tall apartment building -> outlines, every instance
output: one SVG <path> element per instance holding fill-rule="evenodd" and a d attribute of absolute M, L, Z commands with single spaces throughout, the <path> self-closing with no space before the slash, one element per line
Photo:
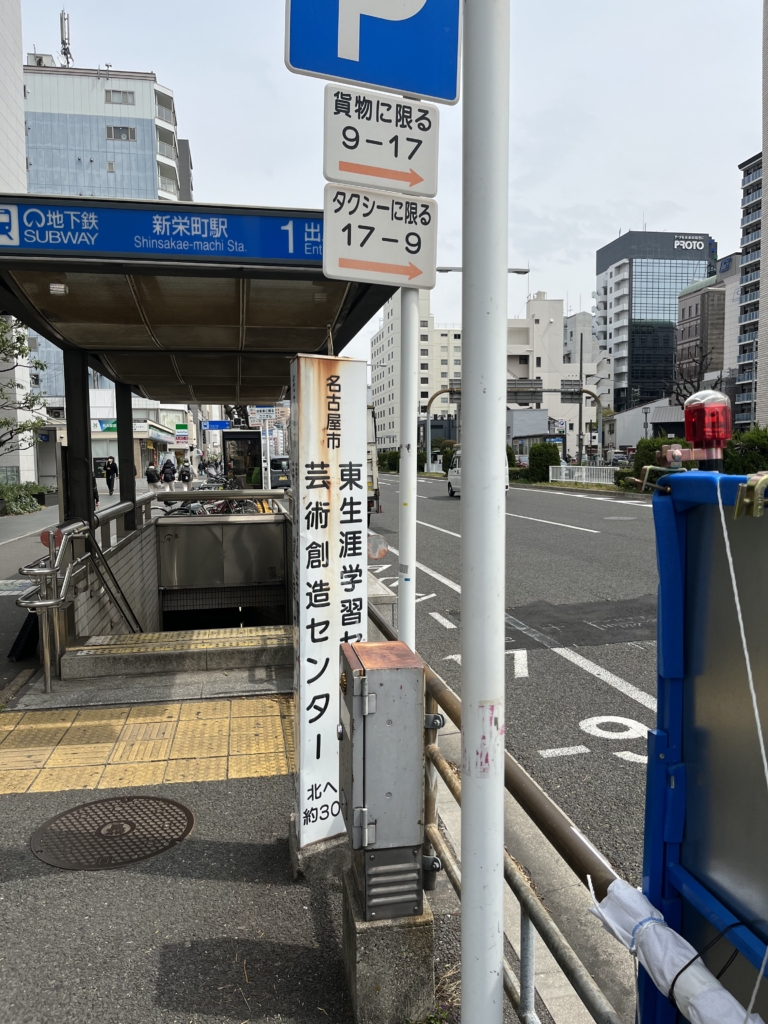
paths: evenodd
<path fill-rule="evenodd" d="M 598 250 L 596 262 L 597 281 L 594 332 L 600 344 L 606 344 L 613 360 L 614 408 L 618 412 L 665 397 L 673 377 L 679 294 L 688 284 L 716 273 L 717 243 L 707 234 L 630 231 Z"/>
<path fill-rule="evenodd" d="M 113 198 L 179 200 L 182 177 L 191 195 L 189 172 L 191 161 L 188 144 L 180 148 L 173 91 L 159 84 L 153 73 L 57 66 L 51 54 L 29 54 L 23 70 L 27 143 L 28 186 L 29 193 Z"/>
<path fill-rule="evenodd" d="M 740 429 L 747 429 L 755 423 L 758 414 L 756 398 L 759 362 L 758 341 L 758 325 L 760 316 L 761 221 L 762 213 L 762 152 L 738 166 L 742 174 L 741 222 L 742 230 L 740 267 L 741 271 L 740 284 L 738 354 L 738 367 L 739 399 L 734 411 L 734 425 Z M 767 410 L 760 417 L 768 419 Z"/>
<path fill-rule="evenodd" d="M 371 384 L 372 398 L 376 414 L 378 447 L 384 449 L 397 448 L 399 443 L 400 409 L 401 291 L 397 291 L 385 304 L 379 330 L 371 341 Z M 420 290 L 419 377 L 419 404 L 414 413 L 426 414 L 429 398 L 448 384 L 450 380 L 462 378 L 462 332 L 460 328 L 435 325 L 430 309 L 430 292 Z M 446 394 L 435 399 L 430 413 L 433 418 L 456 415 L 457 407 Z"/>
<path fill-rule="evenodd" d="M 20 0 L 4 0 L 0 5 L 0 193 L 12 192 L 17 193 L 26 192 L 27 188 L 22 65 L 22 25 Z"/>

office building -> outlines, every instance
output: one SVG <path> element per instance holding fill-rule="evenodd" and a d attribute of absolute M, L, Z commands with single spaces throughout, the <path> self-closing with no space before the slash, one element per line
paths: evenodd
<path fill-rule="evenodd" d="M 22 65 L 22 25 L 20 0 L 4 0 L 0 5 L 0 193 L 17 193 L 26 192 L 27 186 Z"/>
<path fill-rule="evenodd" d="M 765 423 L 768 419 L 768 408 L 759 409 L 760 381 L 760 365 L 758 339 L 760 312 L 761 229 L 762 206 L 762 152 L 738 166 L 742 174 L 741 219 L 742 235 L 741 242 L 738 353 L 737 357 L 739 402 L 734 409 L 734 426 L 740 430 L 749 429 L 758 420 Z"/>
<path fill-rule="evenodd" d="M 614 406 L 617 412 L 656 400 L 669 394 L 674 374 L 674 362 L 679 294 L 691 282 L 716 274 L 717 244 L 708 234 L 630 231 L 598 250 L 596 262 L 597 281 L 594 332 L 600 344 L 606 344 L 613 361 Z"/>
<path fill-rule="evenodd" d="M 386 303 L 378 331 L 371 341 L 371 389 L 377 424 L 377 444 L 380 449 L 390 449 L 399 447 L 400 408 L 401 336 L 401 292 L 397 291 Z M 414 412 L 425 418 L 430 398 L 462 375 L 462 328 L 435 324 L 430 309 L 430 293 L 422 289 L 419 294 L 420 310 L 418 407 Z M 457 407 L 447 394 L 437 396 L 429 412 L 432 419 L 442 420 L 457 413 Z"/>
<path fill-rule="evenodd" d="M 695 383 L 709 373 L 722 372 L 724 356 L 725 285 L 714 275 L 694 282 L 681 291 L 678 301 L 678 321 L 676 333 L 676 379 Z"/>
<path fill-rule="evenodd" d="M 159 84 L 153 73 L 57 66 L 51 54 L 29 54 L 23 70 L 27 140 L 28 189 L 30 193 L 59 195 L 179 201 L 182 180 L 185 195 L 191 197 L 191 160 L 188 143 L 180 148 L 173 91 Z"/>
<path fill-rule="evenodd" d="M 508 380 L 538 380 L 542 386 L 542 401 L 533 405 L 509 404 L 509 412 L 532 407 L 546 411 L 550 433 L 564 435 L 564 454 L 576 455 L 578 447 L 578 401 L 563 401 L 561 393 L 563 384 L 578 387 L 580 370 L 579 353 L 583 350 L 583 386 L 594 390 L 606 408 L 610 403 L 610 382 L 606 372 L 599 374 L 597 361 L 586 358 L 596 354 L 592 333 L 592 319 L 589 313 L 580 312 L 565 319 L 562 299 L 549 299 L 546 292 L 537 292 L 527 300 L 525 318 L 508 320 L 507 367 Z M 595 402 L 585 396 L 583 418 L 584 448 L 597 444 Z M 508 445 L 524 440 L 515 433 L 515 419 L 508 416 Z M 595 431 L 588 431 L 587 424 L 595 422 Z M 547 433 L 537 428 L 536 435 Z"/>

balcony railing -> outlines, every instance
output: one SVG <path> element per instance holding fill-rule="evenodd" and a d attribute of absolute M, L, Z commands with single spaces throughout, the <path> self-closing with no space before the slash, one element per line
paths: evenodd
<path fill-rule="evenodd" d="M 760 260 L 761 254 L 761 250 L 757 249 L 749 253 L 742 255 L 740 259 L 740 267 L 748 264 Z"/>
<path fill-rule="evenodd" d="M 753 330 L 739 335 L 737 339 L 738 344 L 741 345 L 752 342 L 757 340 L 758 334 L 757 330 Z"/>
<path fill-rule="evenodd" d="M 762 214 L 762 210 L 757 210 L 741 218 L 741 226 L 743 227 L 746 225 L 754 222 L 761 219 Z"/>
<path fill-rule="evenodd" d="M 739 298 L 739 304 L 742 306 L 752 303 L 758 302 L 760 298 L 760 289 L 757 289 L 750 292 L 743 293 Z"/>
<path fill-rule="evenodd" d="M 744 286 L 754 281 L 760 280 L 760 270 L 756 270 L 740 277 L 740 285 Z"/>
<path fill-rule="evenodd" d="M 158 153 L 167 158 L 176 162 L 177 158 L 175 147 L 159 140 L 158 141 Z"/>
<path fill-rule="evenodd" d="M 159 174 L 158 179 L 158 188 L 163 191 L 177 195 L 179 189 L 176 181 Z"/>
<path fill-rule="evenodd" d="M 740 243 L 742 247 L 744 247 L 761 239 L 761 228 L 751 233 L 743 236 Z"/>
<path fill-rule="evenodd" d="M 746 403 L 751 404 L 754 399 L 754 392 L 750 391 L 742 393 L 736 395 L 734 400 L 736 405 L 742 405 Z"/>
<path fill-rule="evenodd" d="M 752 423 L 753 417 L 751 411 L 747 412 L 739 412 L 735 414 L 734 419 L 734 423 Z"/>
<path fill-rule="evenodd" d="M 738 321 L 740 324 L 758 320 L 759 318 L 759 310 L 753 310 L 739 316 Z"/>
<path fill-rule="evenodd" d="M 175 118 L 173 110 L 160 105 L 156 103 L 156 117 L 159 119 L 171 124 L 175 124 Z"/>
<path fill-rule="evenodd" d="M 750 382 L 754 380 L 754 375 L 753 371 L 749 371 L 742 374 L 737 375 L 736 382 L 739 383 L 746 383 Z"/>
<path fill-rule="evenodd" d="M 755 352 L 746 352 L 744 353 L 739 353 L 737 357 L 737 361 L 739 364 L 750 363 L 754 362 L 755 358 Z"/>
<path fill-rule="evenodd" d="M 761 199 L 762 195 L 762 187 L 744 196 L 742 200 L 742 207 L 745 207 Z"/>
<path fill-rule="evenodd" d="M 742 179 L 742 188 L 746 187 L 753 182 L 762 178 L 762 167 L 751 172 Z"/>

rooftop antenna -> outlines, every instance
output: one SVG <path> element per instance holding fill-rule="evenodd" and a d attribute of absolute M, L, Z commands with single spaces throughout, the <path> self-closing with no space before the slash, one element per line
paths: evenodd
<path fill-rule="evenodd" d="M 67 67 L 71 66 L 74 62 L 70 47 L 70 17 L 63 8 L 60 14 L 61 44 L 61 54 Z"/>

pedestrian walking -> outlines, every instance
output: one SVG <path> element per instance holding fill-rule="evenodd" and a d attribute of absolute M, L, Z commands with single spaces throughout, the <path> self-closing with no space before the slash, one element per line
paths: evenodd
<path fill-rule="evenodd" d="M 154 463 L 150 463 L 146 471 L 146 477 L 149 488 L 153 493 L 157 493 L 160 483 L 160 476 Z"/>
<path fill-rule="evenodd" d="M 179 473 L 179 480 L 184 491 L 188 491 L 192 480 L 192 471 L 189 464 L 186 460 L 182 466 Z"/>
<path fill-rule="evenodd" d="M 104 469 L 109 495 L 112 496 L 114 491 L 115 479 L 119 474 L 116 460 L 110 456 L 107 460 Z"/>
<path fill-rule="evenodd" d="M 164 464 L 160 476 L 165 490 L 173 490 L 173 483 L 176 477 L 176 471 L 172 463 L 169 458 Z"/>

